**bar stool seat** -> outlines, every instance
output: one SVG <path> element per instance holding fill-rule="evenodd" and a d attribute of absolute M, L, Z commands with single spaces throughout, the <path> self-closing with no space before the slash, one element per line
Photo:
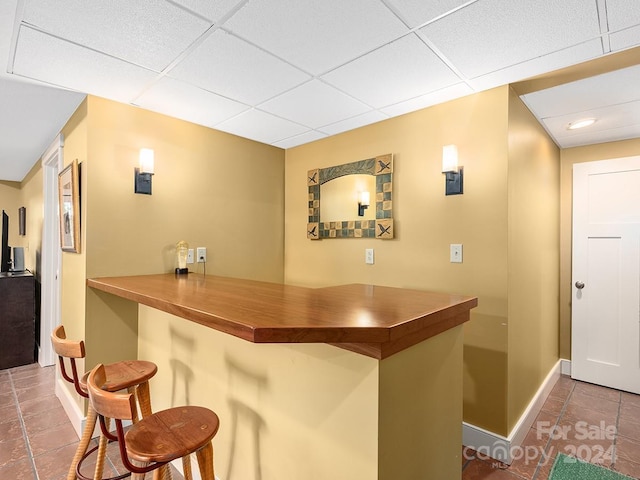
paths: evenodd
<path fill-rule="evenodd" d="M 132 480 L 144 478 L 145 473 L 164 467 L 174 459 L 182 458 L 185 476 L 185 480 L 191 480 L 190 454 L 195 452 L 202 480 L 214 480 L 213 455 L 212 440 L 219 428 L 219 417 L 208 408 L 197 406 L 189 406 L 175 407 L 155 413 L 138 421 L 125 434 L 122 421 L 131 419 L 134 405 L 132 394 L 107 392 L 103 387 L 106 377 L 106 368 L 98 364 L 91 372 L 88 378 L 88 390 L 92 406 L 99 415 L 104 436 L 118 439 L 123 466 L 132 472 Z M 105 417 L 114 419 L 116 427 L 116 436 L 111 434 L 103 421 Z M 153 476 L 158 479 L 158 470 Z"/>
<path fill-rule="evenodd" d="M 103 387 L 112 392 L 126 390 L 133 395 L 139 406 L 140 414 L 143 418 L 151 414 L 151 407 L 148 380 L 156 374 L 157 366 L 151 362 L 139 360 L 118 362 L 104 366 L 107 377 Z M 85 357 L 84 341 L 67 340 L 64 326 L 60 325 L 54 329 L 51 335 L 52 345 L 59 358 L 59 363 L 62 375 L 65 380 L 73 384 L 77 393 L 84 398 L 88 398 L 87 381 L 90 371 L 79 378 L 75 359 Z M 102 435 L 98 446 L 88 451 L 88 447 L 96 424 L 97 414 L 89 403 L 86 425 L 67 475 L 67 480 L 84 479 L 90 478 L 80 473 L 80 469 L 85 458 L 96 450 L 98 451 L 93 480 L 102 479 L 107 442 L 107 438 Z M 70 360 L 72 375 L 68 374 L 65 367 L 64 358 Z M 131 421 L 138 422 L 137 408 Z"/>

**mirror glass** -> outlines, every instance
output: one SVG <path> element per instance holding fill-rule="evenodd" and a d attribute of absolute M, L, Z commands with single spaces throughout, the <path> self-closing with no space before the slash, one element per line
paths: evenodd
<path fill-rule="evenodd" d="M 375 176 L 367 174 L 355 174 L 339 177 L 327 182 L 320 186 L 322 202 L 322 207 L 320 210 L 320 221 L 323 222 L 341 221 L 345 219 L 375 220 L 376 216 L 375 201 L 375 193 L 376 187 L 375 180 Z M 370 205 L 372 201 L 375 204 L 364 210 L 364 216 L 358 217 L 358 193 L 367 191 L 370 195 Z"/>

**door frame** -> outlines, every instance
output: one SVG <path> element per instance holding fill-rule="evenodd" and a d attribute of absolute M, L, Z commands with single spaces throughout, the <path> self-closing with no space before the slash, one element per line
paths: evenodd
<path fill-rule="evenodd" d="M 59 221 L 58 174 L 63 166 L 63 153 L 64 139 L 61 133 L 48 148 L 42 156 L 43 184 L 43 224 L 41 254 L 41 308 L 40 337 L 38 361 L 42 367 L 55 364 L 55 355 L 50 340 L 50 334 L 56 326 L 60 324 L 60 293 L 61 251 L 59 247 Z"/>

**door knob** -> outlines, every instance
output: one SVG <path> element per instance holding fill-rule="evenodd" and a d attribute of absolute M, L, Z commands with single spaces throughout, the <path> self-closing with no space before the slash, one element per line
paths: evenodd
<path fill-rule="evenodd" d="M 583 282 L 577 281 L 575 283 L 575 287 L 580 290 L 584 288 L 585 284 Z"/>

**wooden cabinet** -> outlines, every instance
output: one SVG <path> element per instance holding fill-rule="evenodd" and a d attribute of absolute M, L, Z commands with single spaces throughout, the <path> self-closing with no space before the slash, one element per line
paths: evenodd
<path fill-rule="evenodd" d="M 32 274 L 27 272 L 19 273 L 8 272 L 0 274 L 0 369 L 5 369 L 35 362 L 35 280 Z"/>

